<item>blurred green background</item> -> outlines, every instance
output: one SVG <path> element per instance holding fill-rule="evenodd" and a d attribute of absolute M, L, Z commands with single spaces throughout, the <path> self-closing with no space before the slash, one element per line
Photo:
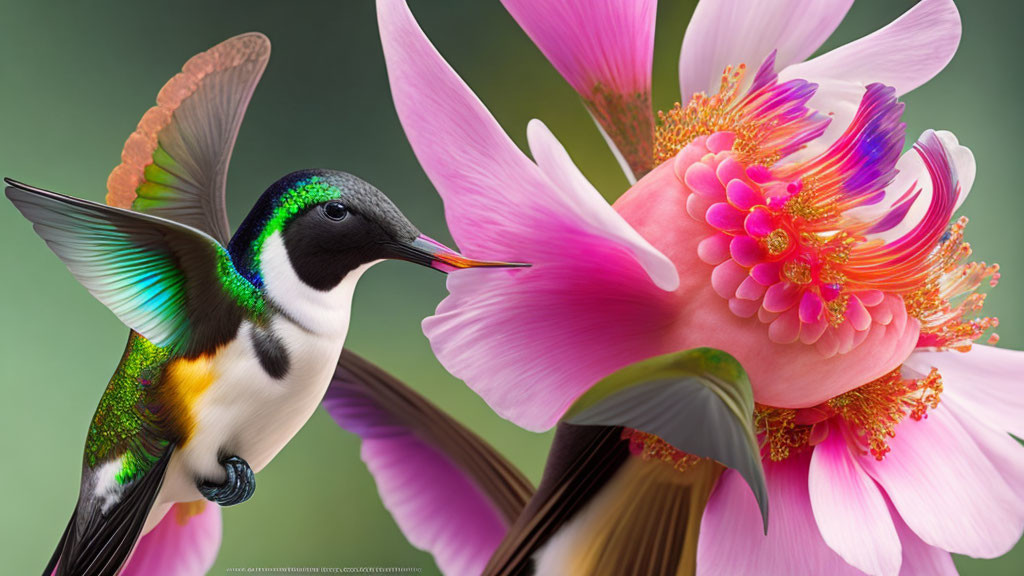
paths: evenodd
<path fill-rule="evenodd" d="M 190 56 L 236 34 L 257 29 L 270 37 L 274 46 L 271 62 L 251 104 L 231 163 L 229 206 L 236 225 L 266 186 L 290 170 L 325 166 L 354 172 L 382 188 L 426 234 L 448 241 L 440 201 L 416 162 L 392 108 L 372 0 L 312 3 L 198 2 L 3 2 L 0 6 L 0 174 L 70 194 L 102 202 L 107 174 L 118 163 L 121 146 L 160 88 Z M 71 512 L 77 494 L 84 432 L 100 395 L 123 349 L 126 329 L 78 285 L 9 203 L 0 202 L 0 323 L 0 438 L 2 513 L 0 517 L 0 574 L 36 573 L 45 564 Z M 1019 223 L 1024 204 L 1017 175 L 1023 115 L 1019 105 L 1022 37 L 1018 28 L 1024 7 L 1009 3 L 960 2 L 965 34 L 957 57 L 937 79 L 905 98 L 911 136 L 927 128 L 950 129 L 976 153 L 980 170 L 966 209 L 973 221 L 967 232 L 979 258 L 1003 264 L 1003 278 L 987 309 L 1001 317 L 1002 346 L 1024 348 L 1024 309 L 1018 296 L 1024 283 L 1024 228 Z M 213 575 L 235 566 L 408 566 L 436 573 L 431 557 L 408 546 L 382 506 L 358 453 L 358 442 L 320 411 L 259 478 L 259 490 L 251 503 L 224 511 L 224 543 Z M 496 0 L 412 1 L 413 10 L 430 37 L 518 143 L 525 144 L 525 124 L 534 116 L 546 121 L 599 189 L 614 199 L 627 184 L 578 100 Z M 496 417 L 474 393 L 446 373 L 433 357 L 418 325 L 445 295 L 443 277 L 418 267 L 386 262 L 367 275 L 358 289 L 348 346 L 396 373 L 490 441 L 537 481 L 551 436 L 526 433 Z M 680 41 L 695 2 L 663 0 L 659 9 L 654 81 L 656 108 L 667 109 L 679 97 L 676 70 Z M 859 2 L 823 49 L 851 41 L 889 22 L 912 5 L 913 1 Z M 963 574 L 1020 574 L 1024 569 L 1024 546 L 995 561 L 957 559 Z"/>

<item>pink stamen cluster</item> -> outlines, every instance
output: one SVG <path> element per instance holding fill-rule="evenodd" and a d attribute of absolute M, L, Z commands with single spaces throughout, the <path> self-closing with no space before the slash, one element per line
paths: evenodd
<path fill-rule="evenodd" d="M 848 352 L 866 339 L 873 324 L 902 326 L 908 318 L 903 299 L 936 278 L 941 264 L 934 256 L 948 225 L 960 191 L 954 168 L 936 134 L 927 132 L 916 147 L 929 173 L 932 193 L 925 216 L 907 232 L 896 239 L 884 240 L 879 235 L 900 225 L 923 190 L 918 182 L 905 192 L 890 190 L 904 141 L 903 106 L 896 100 L 894 90 L 881 85 L 869 85 L 857 113 L 844 134 L 823 154 L 803 162 L 785 162 L 784 158 L 751 154 L 744 126 L 695 138 L 680 152 L 676 165 L 691 193 L 686 207 L 690 215 L 716 230 L 698 245 L 699 258 L 715 266 L 711 284 L 739 317 L 756 317 L 769 326 L 769 336 L 774 342 L 815 344 L 824 356 Z M 750 91 L 773 105 L 760 105 L 754 118 L 764 134 L 782 126 L 803 145 L 808 133 L 818 134 L 816 116 L 804 106 L 815 86 L 797 91 L 765 74 L 763 68 Z M 882 215 L 867 219 L 856 217 L 854 209 L 874 205 L 888 198 L 891 204 Z M 749 97 L 742 100 L 736 115 L 752 118 L 745 108 Z M 775 145 L 790 153 L 799 147 Z"/>

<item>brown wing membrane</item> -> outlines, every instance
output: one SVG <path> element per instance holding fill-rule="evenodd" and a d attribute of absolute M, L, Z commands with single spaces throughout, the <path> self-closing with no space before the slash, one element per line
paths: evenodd
<path fill-rule="evenodd" d="M 159 92 L 156 106 L 147 111 L 124 146 L 121 164 L 112 171 L 107 182 L 109 205 L 144 212 L 180 222 L 205 232 L 226 246 L 231 234 L 225 207 L 225 191 L 228 166 L 235 140 L 249 101 L 269 59 L 271 43 L 261 33 L 248 33 L 229 39 L 191 58 L 178 73 Z"/>
<path fill-rule="evenodd" d="M 598 576 L 616 576 L 627 574 L 638 576 L 692 576 L 695 572 L 700 521 L 709 495 L 723 468 L 720 464 L 705 459 L 681 469 L 664 461 L 631 456 L 620 427 L 576 426 L 564 423 L 559 426 L 548 468 L 536 495 L 494 555 L 484 574 L 488 576 L 503 576 L 558 573 Z M 538 552 L 558 558 L 552 565 L 537 566 Z"/>
<path fill-rule="evenodd" d="M 532 556 L 543 546 L 593 498 L 602 490 L 629 457 L 628 444 L 621 439 L 621 429 L 609 427 L 581 427 L 559 424 L 542 481 L 534 497 L 494 554 L 484 573 L 487 576 L 506 576 L 532 574 Z"/>

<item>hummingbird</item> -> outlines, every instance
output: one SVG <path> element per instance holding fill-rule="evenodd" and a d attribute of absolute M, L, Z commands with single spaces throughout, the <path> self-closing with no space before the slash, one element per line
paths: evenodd
<path fill-rule="evenodd" d="M 397 378 L 348 350 L 344 350 L 322 404 L 339 426 L 361 437 L 361 456 L 376 482 L 381 499 L 410 543 L 432 554 L 441 572 L 449 576 L 473 574 L 487 576 L 628 574 L 650 576 L 695 574 L 699 531 L 705 506 L 726 467 L 731 468 L 729 481 L 747 482 L 767 524 L 767 489 L 753 422 L 753 392 L 740 364 L 724 352 L 703 348 L 651 358 L 606 377 L 576 401 L 558 423 L 541 480 L 536 488 L 494 448 Z"/>
<path fill-rule="evenodd" d="M 379 189 L 353 175 L 333 170 L 302 170 L 285 175 L 265 190 L 234 234 L 230 234 L 225 205 L 227 166 L 242 116 L 269 57 L 269 40 L 252 32 L 228 40 L 192 58 L 164 87 L 125 145 L 121 164 L 110 174 L 106 206 L 6 179 L 6 195 L 81 284 L 131 329 L 123 355 L 102 396 L 87 433 L 78 503 L 44 575 L 114 575 L 123 567 L 139 537 L 155 526 L 174 503 L 205 499 L 224 506 L 242 503 L 255 493 L 255 473 L 267 465 L 312 415 L 329 385 L 348 330 L 353 292 L 360 277 L 373 265 L 387 259 L 405 260 L 447 273 L 460 268 L 518 266 L 467 258 L 423 235 Z"/>

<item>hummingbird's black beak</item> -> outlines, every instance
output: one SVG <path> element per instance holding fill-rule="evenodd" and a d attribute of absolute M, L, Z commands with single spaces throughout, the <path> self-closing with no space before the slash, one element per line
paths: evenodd
<path fill-rule="evenodd" d="M 446 274 L 458 269 L 481 267 L 509 268 L 514 267 L 528 267 L 530 264 L 475 260 L 468 258 L 432 239 L 424 235 L 420 235 L 410 243 L 395 243 L 394 248 L 395 258 L 415 263 L 436 269 Z"/>

